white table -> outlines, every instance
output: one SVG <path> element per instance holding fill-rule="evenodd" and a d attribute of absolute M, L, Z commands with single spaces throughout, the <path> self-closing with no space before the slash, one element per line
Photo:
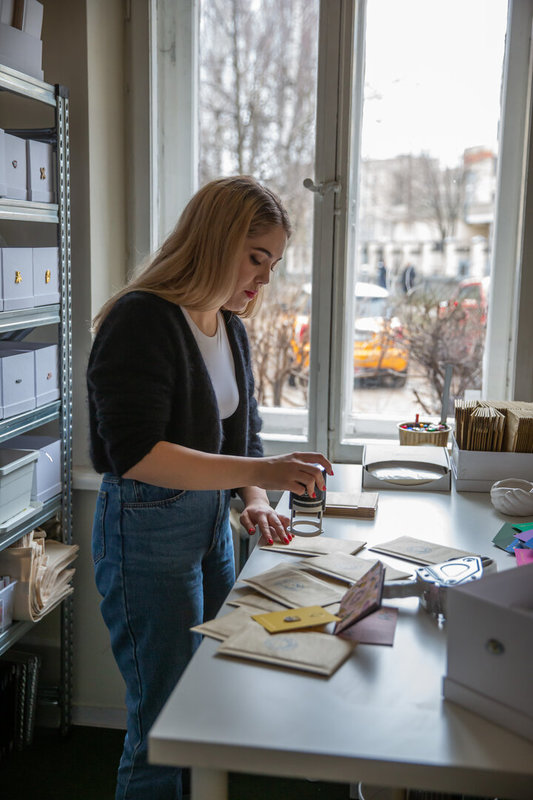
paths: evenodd
<path fill-rule="evenodd" d="M 205 638 L 150 733 L 150 758 L 153 763 L 191 766 L 193 800 L 226 800 L 227 771 L 352 783 L 357 782 L 523 800 L 533 799 L 533 743 L 441 698 L 446 656 L 445 633 L 413 598 L 383 601 L 400 609 L 394 647 L 358 645 L 349 660 L 329 679 L 241 660 L 216 657 L 218 642 Z M 376 518 L 373 522 L 325 518 L 326 535 L 376 543 L 406 534 L 494 557 L 499 570 L 514 567 L 514 558 L 494 546 L 491 540 L 507 518 L 495 511 L 486 493 L 456 493 L 453 487 L 451 493 L 381 490 Z M 360 487 L 361 467 L 340 465 L 328 485 L 333 491 Z M 289 556 L 255 549 L 241 576 L 262 572 Z M 385 562 L 414 569 L 412 564 L 382 557 Z M 221 613 L 233 610 L 225 605 Z"/>

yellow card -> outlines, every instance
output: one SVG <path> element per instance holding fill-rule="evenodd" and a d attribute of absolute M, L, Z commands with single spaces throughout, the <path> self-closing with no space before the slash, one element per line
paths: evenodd
<path fill-rule="evenodd" d="M 308 607 L 289 608 L 279 611 L 253 615 L 252 618 L 263 626 L 268 632 L 273 633 L 320 626 L 330 622 L 338 621 L 340 618 L 335 616 L 320 606 L 306 606 Z"/>

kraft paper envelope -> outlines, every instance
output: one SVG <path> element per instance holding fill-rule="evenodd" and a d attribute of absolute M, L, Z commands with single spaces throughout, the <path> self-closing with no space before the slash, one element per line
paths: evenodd
<path fill-rule="evenodd" d="M 361 578 L 378 559 L 370 560 L 342 553 L 336 553 L 324 556 L 319 556 L 308 559 L 305 563 L 306 570 L 315 571 L 351 583 L 355 582 Z M 410 573 L 402 571 L 385 564 L 385 580 L 397 580 L 410 577 Z"/>
<path fill-rule="evenodd" d="M 238 589 L 234 590 L 231 599 L 226 601 L 226 604 L 232 606 L 250 606 L 257 610 L 269 611 L 284 610 L 286 606 L 265 596 L 255 592 L 250 592 L 248 587 L 245 589 Z"/>
<path fill-rule="evenodd" d="M 312 631 L 284 633 L 272 635 L 256 624 L 252 629 L 248 627 L 239 633 L 235 634 L 221 644 L 216 654 L 247 659 L 310 672 L 326 676 L 331 676 L 352 653 L 355 644 L 330 634 Z"/>
<path fill-rule="evenodd" d="M 441 563 L 452 558 L 462 557 L 475 554 L 470 552 L 429 542 L 408 536 L 401 536 L 393 540 L 368 548 L 373 551 L 379 552 L 424 565 Z"/>
<path fill-rule="evenodd" d="M 342 552 L 350 554 L 358 552 L 365 546 L 366 542 L 332 538 L 322 535 L 314 537 L 306 537 L 296 535 L 289 543 L 285 544 L 277 541 L 272 545 L 267 545 L 261 546 L 261 549 L 292 554 L 309 556 L 314 555 L 324 555 L 335 552 Z"/>
<path fill-rule="evenodd" d="M 243 580 L 257 591 L 289 607 L 299 607 L 313 605 L 327 605 L 340 601 L 345 592 L 345 587 L 328 580 L 321 579 L 310 574 L 297 566 L 281 564 L 263 573 Z"/>
<path fill-rule="evenodd" d="M 230 612 L 191 628 L 191 630 L 218 640 L 223 641 L 248 626 L 254 626 L 258 624 L 252 619 L 252 615 L 256 613 L 257 609 L 250 606 L 243 605 Z"/>
<path fill-rule="evenodd" d="M 337 617 L 327 611 L 320 606 L 309 606 L 307 607 L 294 608 L 262 614 L 254 614 L 252 618 L 266 629 L 270 633 L 275 633 L 323 626 L 331 622 L 339 621 L 339 617 Z"/>

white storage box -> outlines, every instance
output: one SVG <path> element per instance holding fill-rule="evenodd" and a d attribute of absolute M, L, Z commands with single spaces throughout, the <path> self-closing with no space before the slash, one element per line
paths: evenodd
<path fill-rule="evenodd" d="M 52 145 L 47 143 L 28 139 L 26 142 L 27 162 L 27 194 L 28 200 L 42 202 L 51 203 L 55 200 L 54 183 L 53 151 Z"/>
<path fill-rule="evenodd" d="M 38 452 L 31 450 L 19 450 L 7 448 L 0 448 L 0 524 L 24 511 L 30 507 L 34 468 L 34 464 L 38 458 Z"/>
<path fill-rule="evenodd" d="M 7 193 L 6 177 L 6 173 L 7 167 L 6 167 L 5 144 L 5 133 L 3 129 L 0 129 L 0 197 L 5 197 Z"/>
<path fill-rule="evenodd" d="M 0 590 L 0 634 L 12 625 L 13 618 L 14 592 L 17 581 L 13 579 L 7 586 Z"/>
<path fill-rule="evenodd" d="M 4 145 L 5 196 L 12 199 L 27 200 L 27 173 L 26 150 L 26 144 L 25 140 L 10 134 L 3 133 Z M 6 63 L 1 61 L 1 51 L 0 54 L 0 63 Z"/>
<path fill-rule="evenodd" d="M 435 446 L 413 446 L 376 444 L 365 446 L 363 456 L 362 485 L 364 489 L 396 489 L 422 491 L 449 491 L 451 484 L 450 464 L 446 447 Z"/>
<path fill-rule="evenodd" d="M 445 697 L 518 734 L 533 740 L 533 695 L 529 689 L 531 681 L 533 626 L 533 565 L 524 565 L 497 573 L 485 575 L 482 579 L 448 590 L 447 607 L 447 671 L 443 685 Z"/>
<path fill-rule="evenodd" d="M 28 34 L 38 39 L 41 39 L 43 16 L 43 5 L 37 0 L 24 0 L 23 4 L 19 4 L 18 8 L 22 7 L 22 18 L 20 21 L 21 29 Z"/>
<path fill-rule="evenodd" d="M 44 502 L 62 491 L 61 440 L 55 437 L 35 434 L 24 434 L 8 441 L 15 448 L 26 449 L 37 452 L 38 456 L 34 469 L 31 493 L 31 502 Z"/>
<path fill-rule="evenodd" d="M 519 478 L 531 481 L 533 477 L 533 453 L 497 452 L 460 450 L 454 436 L 452 442 L 451 464 L 456 488 L 459 491 L 489 492 L 493 484 L 497 481 L 509 478 Z"/>
<path fill-rule="evenodd" d="M 4 247 L 0 249 L 1 261 L 3 310 L 11 310 L 30 307 L 34 307 L 33 284 L 33 261 L 32 248 L 12 247 Z"/>
<path fill-rule="evenodd" d="M 9 25 L 13 25 L 14 5 L 15 0 L 0 0 L 0 23 Z"/>
<path fill-rule="evenodd" d="M 33 266 L 33 294 L 35 306 L 59 303 L 60 299 L 59 282 L 59 253 L 57 247 L 32 248 Z"/>
<path fill-rule="evenodd" d="M 57 344 L 29 342 L 25 340 L 15 341 L 0 341 L 0 352 L 27 352 L 33 354 L 35 383 L 35 406 L 39 407 L 58 399 L 60 395 L 59 382 L 58 349 Z"/>
<path fill-rule="evenodd" d="M 0 24 L 0 63 L 6 66 L 43 81 L 42 58 L 42 41 L 23 30 L 6 24 Z"/>
<path fill-rule="evenodd" d="M 0 418 L 7 418 L 36 408 L 35 391 L 35 379 L 34 356 L 33 352 L 24 352 L 12 350 L 0 351 Z"/>

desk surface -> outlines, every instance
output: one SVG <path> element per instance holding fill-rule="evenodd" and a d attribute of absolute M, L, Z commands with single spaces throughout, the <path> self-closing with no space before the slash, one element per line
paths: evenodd
<path fill-rule="evenodd" d="M 155 763 L 183 765 L 207 769 L 385 785 L 503 797 L 512 800 L 533 799 L 533 744 L 442 698 L 442 678 L 445 672 L 446 652 L 445 633 L 413 598 L 383 601 L 400 609 L 394 647 L 358 645 L 349 659 L 330 679 L 215 655 L 219 642 L 205 638 L 150 733 L 150 759 Z M 369 546 L 404 534 L 488 555 L 496 560 L 499 570 L 515 567 L 514 557 L 492 546 L 492 538 L 504 522 L 511 520 L 494 510 L 487 493 L 449 493 L 382 490 L 375 521 L 325 518 L 324 529 L 328 536 L 367 541 Z M 289 556 L 255 549 L 240 576 L 244 577 L 264 571 Z M 328 488 L 341 491 L 360 487 L 360 467 L 339 465 Z M 384 562 L 412 570 L 414 565 L 380 556 Z M 221 614 L 233 610 L 224 605 Z"/>

